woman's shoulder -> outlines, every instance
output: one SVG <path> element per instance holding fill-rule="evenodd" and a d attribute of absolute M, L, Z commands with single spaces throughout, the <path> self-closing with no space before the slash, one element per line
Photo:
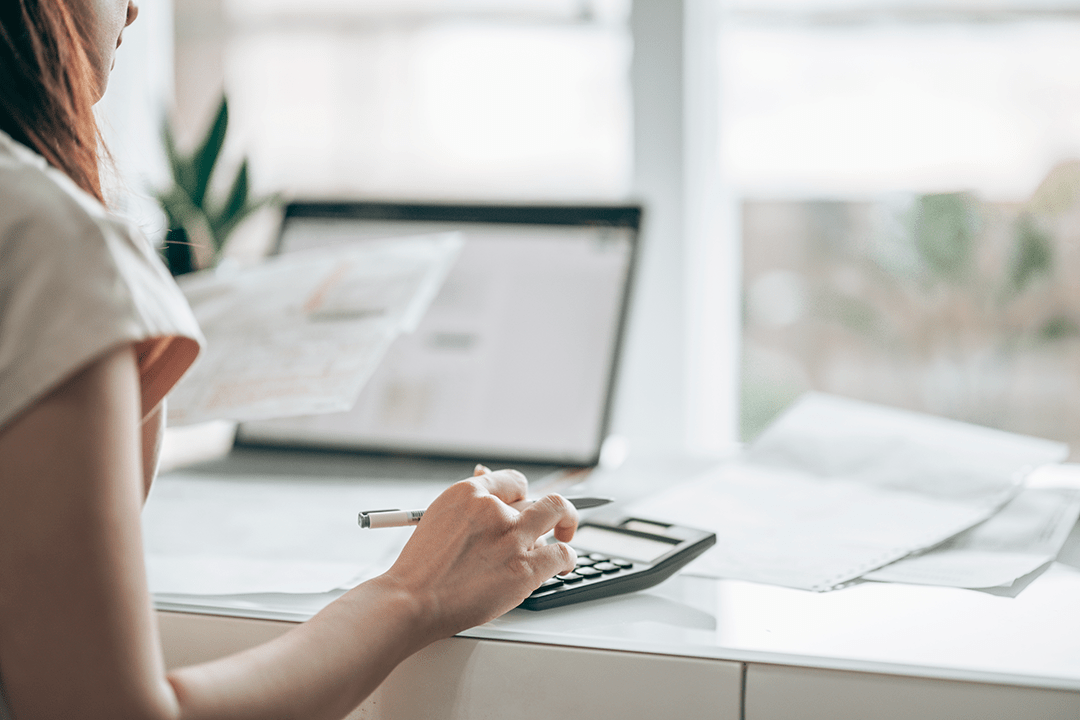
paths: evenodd
<path fill-rule="evenodd" d="M 56 273 L 71 271 L 92 281 L 111 281 L 116 278 L 100 276 L 118 274 L 126 276 L 128 282 L 151 281 L 156 286 L 167 274 L 149 241 L 132 224 L 113 214 L 95 198 L 82 190 L 64 173 L 48 164 L 41 156 L 0 132 L 0 255 L 10 271 L 18 267 L 48 266 Z"/>
<path fill-rule="evenodd" d="M 104 350 L 131 341 L 139 348 L 145 405 L 152 408 L 190 365 L 202 338 L 186 300 L 164 267 L 154 248 L 133 225 L 111 215 L 103 206 L 25 148 L 5 147 L 0 137 L 0 329 L 0 424 Z M 142 353 L 147 343 L 154 344 L 155 352 Z"/>
<path fill-rule="evenodd" d="M 110 213 L 100 202 L 77 187 L 65 174 L 48 165 L 40 156 L 0 133 L 0 294 L 19 288 L 41 289 L 52 286 L 67 298 L 94 297 L 120 321 L 131 319 L 148 333 L 170 334 L 178 332 L 196 335 L 198 331 L 186 302 L 152 245 L 134 225 Z"/>
<path fill-rule="evenodd" d="M 7 246 L 12 243 L 33 242 L 38 251 L 68 244 L 72 238 L 103 234 L 103 230 L 93 204 L 96 200 L 82 192 L 67 176 L 51 167 L 39 156 L 4 135 L 0 135 L 0 244 Z M 100 216 L 105 212 L 102 206 Z"/>

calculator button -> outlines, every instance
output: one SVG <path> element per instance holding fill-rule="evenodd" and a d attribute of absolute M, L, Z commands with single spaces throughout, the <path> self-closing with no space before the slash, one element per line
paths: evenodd
<path fill-rule="evenodd" d="M 556 578 L 551 578 L 543 582 L 532 594 L 536 594 L 542 592 L 561 586 L 563 583 L 562 579 L 555 577 Z"/>
<path fill-rule="evenodd" d="M 612 559 L 610 562 L 622 569 L 629 569 L 633 567 L 633 563 L 625 560 L 617 559 Z"/>
<path fill-rule="evenodd" d="M 599 562 L 592 566 L 593 569 L 601 571 L 603 573 L 612 573 L 617 572 L 622 568 L 610 562 Z"/>
<path fill-rule="evenodd" d="M 581 581 L 583 578 L 583 576 L 574 572 L 563 575 L 558 576 L 562 581 L 564 583 L 571 583 Z"/>
<path fill-rule="evenodd" d="M 609 561 L 608 557 L 598 553 L 591 553 L 587 556 L 596 562 L 602 562 Z"/>
<path fill-rule="evenodd" d="M 577 567 L 586 567 L 594 565 L 597 561 L 587 556 L 585 557 L 579 557 L 576 563 Z"/>
<path fill-rule="evenodd" d="M 600 570 L 598 570 L 593 567 L 582 567 L 575 570 L 576 574 L 580 575 L 586 578 L 591 578 L 599 576 L 602 574 Z"/>

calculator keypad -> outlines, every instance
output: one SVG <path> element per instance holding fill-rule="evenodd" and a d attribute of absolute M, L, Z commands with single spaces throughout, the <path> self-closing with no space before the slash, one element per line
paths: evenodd
<path fill-rule="evenodd" d="M 574 571 L 565 575 L 558 575 L 545 581 L 531 594 L 535 595 L 556 589 L 561 586 L 591 581 L 633 568 L 633 562 L 615 558 L 610 558 L 601 554 L 577 551 L 578 557 Z"/>

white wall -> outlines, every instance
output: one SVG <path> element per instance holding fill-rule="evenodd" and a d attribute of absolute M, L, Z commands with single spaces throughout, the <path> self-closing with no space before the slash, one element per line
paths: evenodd
<path fill-rule="evenodd" d="M 165 233 L 164 219 L 150 194 L 152 189 L 168 182 L 168 169 L 161 142 L 161 122 L 173 96 L 173 20 L 171 0 L 146 0 L 141 2 L 139 16 L 135 23 L 125 30 L 123 44 L 119 49 L 107 92 L 97 107 L 101 129 L 115 162 L 118 178 L 106 177 L 106 191 L 115 209 L 137 221 L 148 235 L 156 239 Z"/>

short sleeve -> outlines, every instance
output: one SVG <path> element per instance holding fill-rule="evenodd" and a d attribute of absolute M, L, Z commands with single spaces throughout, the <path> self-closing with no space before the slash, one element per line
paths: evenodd
<path fill-rule="evenodd" d="M 39 168 L 23 166 L 0 167 L 0 427 L 87 364 L 114 347 L 133 343 L 139 366 L 144 416 L 153 410 L 194 361 L 203 342 L 198 326 L 183 296 L 150 245 L 132 226 L 108 215 L 100 205 L 73 186 L 65 188 L 66 176 L 54 177 Z"/>

